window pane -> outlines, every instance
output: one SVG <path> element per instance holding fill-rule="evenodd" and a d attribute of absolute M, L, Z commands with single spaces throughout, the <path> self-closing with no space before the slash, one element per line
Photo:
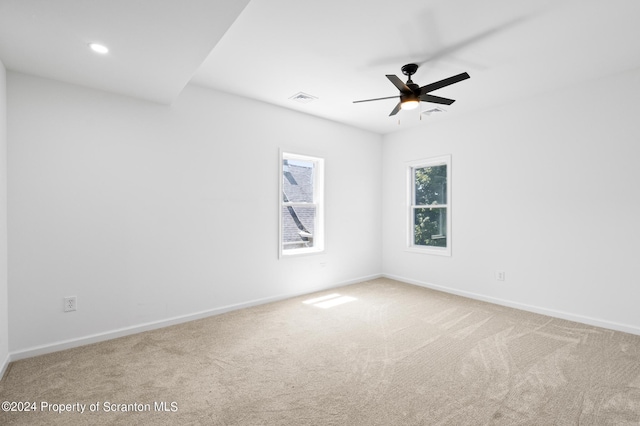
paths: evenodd
<path fill-rule="evenodd" d="M 295 207 L 289 206 L 282 206 L 282 228 L 283 250 L 295 249 L 309 247 L 314 247 L 314 232 L 316 216 L 316 206 Z"/>
<path fill-rule="evenodd" d="M 283 159 L 283 202 L 306 202 L 311 203 L 314 201 L 313 186 L 313 174 L 314 163 L 311 161 Z"/>
<path fill-rule="evenodd" d="M 441 165 L 414 169 L 415 193 L 415 205 L 428 205 L 447 204 L 447 165 Z"/>
<path fill-rule="evenodd" d="M 447 247 L 447 228 L 446 224 L 447 208 L 416 208 L 414 211 L 414 244 L 418 245 L 438 247 Z"/>

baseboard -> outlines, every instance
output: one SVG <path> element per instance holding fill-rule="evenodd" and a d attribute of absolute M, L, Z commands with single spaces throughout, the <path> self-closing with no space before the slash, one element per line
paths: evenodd
<path fill-rule="evenodd" d="M 0 372 L 0 381 L 3 379 L 9 365 L 12 360 L 11 354 L 7 354 L 6 358 L 1 365 Z"/>
<path fill-rule="evenodd" d="M 632 334 L 640 335 L 640 328 L 635 326 L 584 316 L 567 312 L 554 310 L 507 300 L 455 289 L 449 287 L 428 283 L 390 274 L 381 274 L 383 277 L 414 285 L 432 289 L 473 299 L 535 313 L 589 325 Z"/>
<path fill-rule="evenodd" d="M 278 301 L 307 294 L 370 280 L 382 277 L 382 274 L 375 274 L 328 285 L 320 286 L 301 292 L 292 292 L 221 307 L 166 319 L 108 331 L 81 337 L 33 347 L 9 353 L 8 359 L 12 361 L 23 359 L 99 342 L 166 327 L 204 318 L 217 315 L 236 310 Z M 7 360 L 3 369 L 9 364 Z"/>

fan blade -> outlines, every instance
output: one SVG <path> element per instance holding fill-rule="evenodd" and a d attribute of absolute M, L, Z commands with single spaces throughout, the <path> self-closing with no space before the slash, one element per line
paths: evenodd
<path fill-rule="evenodd" d="M 363 100 L 353 101 L 353 103 L 357 103 L 374 101 L 381 100 L 397 98 L 400 97 L 397 95 L 395 96 L 386 97 L 380 98 L 371 99 Z"/>
<path fill-rule="evenodd" d="M 410 55 L 404 54 L 400 56 L 383 58 L 368 63 L 367 67 L 378 67 L 405 62 L 409 57 L 414 57 L 413 62 L 421 67 L 430 62 L 434 62 L 444 58 L 453 56 L 456 52 L 463 50 L 468 47 L 478 44 L 486 39 L 500 34 L 521 25 L 534 17 L 538 13 L 528 13 L 530 14 L 520 16 L 491 28 L 475 34 L 449 46 L 444 46 L 434 52 L 414 52 Z M 422 37 L 427 40 L 432 39 L 436 40 L 439 38 L 438 23 L 429 11 L 425 11 L 421 16 L 416 16 L 416 22 L 422 22 L 422 28 L 428 28 L 431 30 L 423 34 Z"/>
<path fill-rule="evenodd" d="M 400 110 L 401 108 L 401 102 L 398 102 L 398 104 L 396 106 L 389 115 L 390 116 L 396 115 Z"/>
<path fill-rule="evenodd" d="M 420 87 L 420 96 L 430 92 L 464 80 L 470 78 L 468 73 L 465 72 L 436 82 Z"/>
<path fill-rule="evenodd" d="M 429 62 L 438 60 L 447 56 L 451 56 L 456 52 L 478 43 L 484 39 L 494 36 L 523 23 L 531 18 L 533 14 L 529 15 L 523 15 L 501 24 L 497 26 L 475 34 L 469 37 L 442 49 L 431 54 L 421 62 L 415 62 L 419 65 L 422 66 Z"/>
<path fill-rule="evenodd" d="M 387 78 L 403 93 L 413 93 L 406 84 L 395 75 L 386 75 Z"/>
<path fill-rule="evenodd" d="M 436 96 L 428 94 L 424 94 L 419 97 L 420 100 L 426 102 L 440 104 L 451 105 L 456 100 Z"/>

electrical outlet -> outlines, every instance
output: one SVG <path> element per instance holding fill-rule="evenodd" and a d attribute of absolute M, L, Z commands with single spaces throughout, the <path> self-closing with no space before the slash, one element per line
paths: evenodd
<path fill-rule="evenodd" d="M 505 272 L 500 270 L 497 270 L 496 273 L 496 280 L 501 281 L 505 281 Z"/>
<path fill-rule="evenodd" d="M 64 300 L 64 312 L 69 312 L 78 310 L 77 309 L 77 300 L 76 296 L 71 296 L 69 297 L 65 297 Z"/>

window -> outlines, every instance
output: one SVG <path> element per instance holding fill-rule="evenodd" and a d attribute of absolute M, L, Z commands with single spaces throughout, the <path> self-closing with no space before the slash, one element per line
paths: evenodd
<path fill-rule="evenodd" d="M 451 155 L 411 163 L 408 168 L 409 220 L 409 249 L 413 251 L 450 256 L 451 252 L 451 204 L 450 189 Z"/>
<path fill-rule="evenodd" d="M 281 171 L 280 242 L 280 256 L 306 253 L 321 252 L 324 248 L 323 197 L 323 179 L 324 159 L 312 157 L 282 152 Z"/>

